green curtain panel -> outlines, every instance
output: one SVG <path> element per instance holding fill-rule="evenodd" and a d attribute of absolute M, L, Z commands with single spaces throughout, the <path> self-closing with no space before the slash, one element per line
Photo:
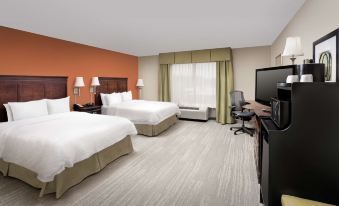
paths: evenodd
<path fill-rule="evenodd" d="M 232 52 L 231 48 L 219 48 L 215 49 L 212 49 L 180 52 L 164 53 L 159 54 L 160 69 L 159 74 L 159 101 L 171 101 L 170 96 L 170 70 L 168 65 L 178 63 L 185 63 L 208 62 L 217 62 L 217 95 L 216 116 L 217 122 L 224 124 L 229 123 L 233 123 L 234 121 L 230 114 L 230 110 L 231 102 L 229 93 L 233 90 L 233 75 L 232 56 Z"/>
<path fill-rule="evenodd" d="M 159 79 L 159 101 L 164 101 L 168 102 L 171 100 L 170 97 L 170 72 L 169 65 L 167 64 L 160 64 Z"/>
<path fill-rule="evenodd" d="M 222 124 L 234 123 L 234 120 L 230 113 L 231 112 L 231 108 L 230 91 L 232 91 L 234 86 L 233 77 L 233 68 L 232 63 L 229 59 L 229 61 L 218 61 L 217 64 L 217 92 L 216 113 L 216 121 Z"/>

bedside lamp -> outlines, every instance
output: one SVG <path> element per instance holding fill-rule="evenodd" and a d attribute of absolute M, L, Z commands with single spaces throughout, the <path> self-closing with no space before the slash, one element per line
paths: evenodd
<path fill-rule="evenodd" d="M 76 97 L 79 96 L 80 96 L 80 88 L 85 86 L 83 77 L 76 77 L 75 80 L 73 93 L 75 97 L 75 104 L 76 102 Z"/>
<path fill-rule="evenodd" d="M 295 62 L 296 56 L 302 56 L 304 55 L 302 50 L 301 41 L 300 37 L 288 37 L 286 40 L 286 42 L 284 50 L 282 56 L 286 56 L 290 57 L 293 65 Z"/>
<path fill-rule="evenodd" d="M 137 82 L 136 86 L 137 86 L 139 90 L 139 94 L 141 98 L 141 90 L 143 86 L 144 88 L 144 84 L 143 79 L 138 79 Z"/>
<path fill-rule="evenodd" d="M 98 77 L 92 77 L 91 88 L 90 86 L 91 99 L 91 103 L 94 104 L 93 99 L 93 95 L 97 94 L 96 93 L 96 87 L 99 86 L 100 86 L 100 82 Z"/>

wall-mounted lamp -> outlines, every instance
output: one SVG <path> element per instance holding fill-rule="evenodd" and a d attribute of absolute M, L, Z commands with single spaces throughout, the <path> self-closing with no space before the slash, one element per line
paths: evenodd
<path fill-rule="evenodd" d="M 284 56 L 289 56 L 292 62 L 292 64 L 294 64 L 296 59 L 296 56 L 304 56 L 301 44 L 301 40 L 300 37 L 288 37 L 286 40 L 286 42 L 283 54 L 281 55 Z"/>
<path fill-rule="evenodd" d="M 74 88 L 73 93 L 75 97 L 75 104 L 76 102 L 76 97 L 79 96 L 80 96 L 80 88 L 85 86 L 83 77 L 76 77 L 75 80 L 74 84 Z"/>
<path fill-rule="evenodd" d="M 100 86 L 100 82 L 98 77 L 92 77 L 91 88 L 90 86 L 91 100 L 91 104 L 94 104 L 93 99 L 93 97 L 96 93 L 96 87 L 99 86 Z"/>
<path fill-rule="evenodd" d="M 139 90 L 139 95 L 141 99 L 141 91 L 143 86 L 144 88 L 144 84 L 143 79 L 138 79 L 136 86 L 137 86 Z"/>

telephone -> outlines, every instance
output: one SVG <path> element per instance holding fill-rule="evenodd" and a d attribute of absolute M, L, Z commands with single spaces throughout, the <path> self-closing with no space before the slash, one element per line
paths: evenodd
<path fill-rule="evenodd" d="M 81 104 L 74 104 L 73 108 L 75 109 L 73 110 L 78 110 L 83 108 L 86 107 L 90 107 L 95 105 L 92 103 L 87 103 L 83 105 Z"/>
<path fill-rule="evenodd" d="M 73 106 L 74 110 L 80 110 L 78 109 L 85 107 L 83 105 L 79 104 L 74 104 Z"/>
<path fill-rule="evenodd" d="M 94 104 L 92 103 L 87 103 L 83 106 L 87 107 L 94 106 Z"/>

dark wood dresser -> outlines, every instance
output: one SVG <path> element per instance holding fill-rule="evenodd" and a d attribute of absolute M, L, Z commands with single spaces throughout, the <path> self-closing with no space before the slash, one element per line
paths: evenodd
<path fill-rule="evenodd" d="M 293 83 L 290 89 L 278 90 L 278 98 L 284 97 L 290 98 L 290 123 L 286 128 L 282 129 L 278 128 L 271 118 L 261 118 L 261 129 L 259 133 L 259 139 L 262 139 L 261 145 L 262 151 L 260 159 L 261 171 L 261 178 L 260 182 L 263 201 L 265 206 L 277 206 L 281 205 L 281 198 L 282 194 L 290 195 L 313 200 L 330 204 L 339 205 L 339 125 L 338 121 L 339 113 L 338 107 L 339 103 L 339 83 Z"/>

